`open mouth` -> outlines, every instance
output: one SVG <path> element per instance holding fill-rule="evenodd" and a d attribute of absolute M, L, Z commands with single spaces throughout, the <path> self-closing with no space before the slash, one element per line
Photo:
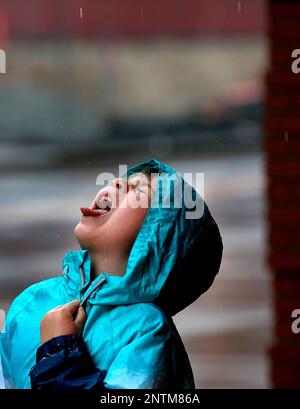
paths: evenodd
<path fill-rule="evenodd" d="M 85 207 L 80 208 L 81 211 L 84 216 L 88 216 L 97 217 L 103 216 L 107 214 L 111 211 L 112 207 L 112 203 L 110 198 L 108 197 L 102 197 L 101 199 L 97 200 L 95 200 L 91 208 Z"/>

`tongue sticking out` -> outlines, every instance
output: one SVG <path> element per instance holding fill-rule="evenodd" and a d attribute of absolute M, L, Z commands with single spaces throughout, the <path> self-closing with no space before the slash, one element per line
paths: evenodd
<path fill-rule="evenodd" d="M 99 209 L 94 209 L 82 207 L 83 208 L 80 208 L 81 211 L 84 216 L 88 216 L 97 217 L 101 216 L 109 212 L 107 211 L 109 210 Z"/>

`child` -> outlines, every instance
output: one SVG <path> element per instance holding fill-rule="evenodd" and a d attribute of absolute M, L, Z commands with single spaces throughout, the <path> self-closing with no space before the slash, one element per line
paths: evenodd
<path fill-rule="evenodd" d="M 105 388 L 141 388 L 157 389 L 168 388 L 195 389 L 193 374 L 187 354 L 172 319 L 174 315 L 189 305 L 210 287 L 220 267 L 223 245 L 219 230 L 206 204 L 194 189 L 177 173 L 170 167 L 152 158 L 129 169 L 124 178 L 115 179 L 112 184 L 99 192 L 90 208 L 81 208 L 83 216 L 74 231 L 82 250 L 68 252 L 63 259 L 63 273 L 60 277 L 49 279 L 33 285 L 20 294 L 11 305 L 6 319 L 6 332 L 1 335 L 0 349 L 4 375 L 8 384 L 15 388 L 31 388 L 31 383 L 42 388 L 44 384 L 54 388 L 92 388 L 101 385 Z M 70 316 L 77 311 L 77 318 L 68 322 L 67 328 L 47 336 L 47 329 L 43 328 L 40 347 L 40 325 L 55 307 L 67 309 Z M 191 217 L 190 203 L 195 206 L 202 205 L 202 213 L 196 217 Z M 85 308 L 86 322 L 81 318 L 77 298 Z M 182 193 L 179 202 L 174 200 L 176 192 Z M 68 356 L 73 363 L 66 371 Z M 192 197 L 185 201 L 187 191 L 192 192 Z M 127 205 L 139 201 L 140 207 Z M 151 174 L 156 174 L 149 184 Z M 67 303 L 67 307 L 57 307 Z"/>

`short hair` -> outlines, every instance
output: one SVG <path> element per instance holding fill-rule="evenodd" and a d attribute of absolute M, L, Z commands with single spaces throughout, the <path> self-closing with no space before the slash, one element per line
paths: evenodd
<path fill-rule="evenodd" d="M 159 169 L 156 167 L 147 167 L 145 168 L 140 170 L 140 172 L 144 174 L 149 178 L 151 178 L 152 173 L 153 174 L 155 174 L 159 173 Z"/>

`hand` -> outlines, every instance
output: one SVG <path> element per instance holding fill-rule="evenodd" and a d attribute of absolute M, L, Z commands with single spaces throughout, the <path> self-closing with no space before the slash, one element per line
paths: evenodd
<path fill-rule="evenodd" d="M 82 331 L 86 318 L 84 308 L 79 306 L 80 302 L 79 300 L 73 300 L 73 301 L 61 306 L 56 307 L 48 312 L 41 321 L 40 329 L 41 335 L 41 340 L 42 344 L 46 342 L 55 337 L 60 336 L 73 334 L 77 334 L 79 335 Z"/>

